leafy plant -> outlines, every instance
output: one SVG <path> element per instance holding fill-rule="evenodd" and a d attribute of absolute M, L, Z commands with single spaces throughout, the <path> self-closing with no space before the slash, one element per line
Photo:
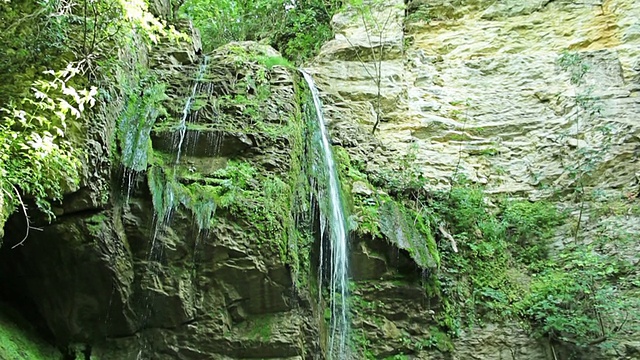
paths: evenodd
<path fill-rule="evenodd" d="M 222 1 L 204 0 L 187 0 L 181 8 L 181 13 L 191 18 L 201 32 L 205 50 L 209 51 L 232 41 L 264 40 L 279 50 L 288 59 L 298 63 L 313 56 L 324 42 L 331 38 L 332 34 L 329 23 L 334 11 L 339 7 L 339 1 L 307 0 L 285 3 L 275 0 L 254 0 L 246 1 L 226 0 Z"/>
<path fill-rule="evenodd" d="M 565 166 L 569 178 L 575 183 L 572 187 L 575 198 L 580 204 L 578 217 L 574 231 L 574 242 L 578 240 L 586 204 L 589 197 L 586 191 L 587 182 L 602 161 L 612 143 L 610 127 L 605 124 L 593 126 L 592 122 L 600 115 L 601 109 L 599 98 L 593 95 L 593 87 L 587 85 L 585 78 L 590 69 L 589 65 L 581 55 L 577 53 L 565 51 L 557 60 L 557 64 L 562 70 L 569 73 L 570 83 L 575 87 L 575 104 L 578 110 L 573 117 L 575 128 L 576 147 L 574 152 L 575 158 Z M 601 139 L 590 141 L 588 136 L 591 130 L 601 134 Z"/>
<path fill-rule="evenodd" d="M 559 258 L 558 262 L 551 265 L 537 277 L 531 286 L 531 292 L 517 306 L 524 316 L 529 317 L 536 325 L 535 330 L 538 335 L 549 336 L 553 338 L 581 346 L 598 345 L 606 347 L 612 344 L 627 324 L 637 324 L 637 315 L 635 311 L 639 306 L 637 298 L 630 294 L 624 295 L 624 290 L 611 282 L 624 271 L 626 265 L 611 257 L 599 254 L 590 247 L 578 246 L 566 250 Z"/>
<path fill-rule="evenodd" d="M 73 189 L 79 182 L 79 160 L 71 143 L 66 137 L 70 131 L 68 118 L 79 119 L 84 111 L 95 104 L 96 88 L 77 90 L 68 83 L 77 74 L 79 69 L 69 66 L 61 71 L 46 71 L 53 79 L 35 81 L 33 85 L 34 95 L 23 98 L 20 104 L 13 104 L 9 107 L 0 110 L 4 114 L 0 122 L 0 187 L 10 200 L 10 208 L 24 205 L 15 189 L 34 198 L 36 204 L 51 220 L 54 216 L 48 199 L 60 200 L 66 189 Z"/>
<path fill-rule="evenodd" d="M 554 236 L 554 231 L 566 217 L 564 214 L 559 213 L 556 207 L 550 203 L 541 201 L 537 202 L 517 201 L 512 200 L 506 202 L 502 217 L 503 221 L 507 224 L 506 229 L 506 234 L 509 241 L 516 247 L 513 252 L 519 261 L 526 265 L 532 265 L 547 259 L 548 253 L 549 240 Z"/>
<path fill-rule="evenodd" d="M 382 110 L 382 71 L 383 59 L 385 52 L 385 35 L 387 30 L 394 18 L 394 14 L 399 10 L 403 10 L 404 6 L 399 8 L 386 6 L 383 1 L 377 0 L 372 1 L 354 0 L 350 0 L 348 4 L 355 12 L 360 19 L 366 33 L 368 45 L 368 51 L 361 51 L 358 46 L 354 46 L 350 38 L 346 35 L 345 38 L 355 52 L 356 58 L 373 82 L 376 88 L 376 95 L 373 102 L 376 117 L 371 134 L 375 133 L 383 117 Z M 373 71 L 369 70 L 373 64 Z"/>

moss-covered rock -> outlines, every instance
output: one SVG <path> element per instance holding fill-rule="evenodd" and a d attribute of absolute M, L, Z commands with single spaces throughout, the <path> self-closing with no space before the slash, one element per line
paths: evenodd
<path fill-rule="evenodd" d="M 115 132 L 116 147 L 108 148 L 117 164 L 109 179 L 102 173 L 92 174 L 100 184 L 112 184 L 106 199 L 92 195 L 93 183 L 84 188 L 90 190 L 62 209 L 58 220 L 35 235 L 14 253 L 3 247 L 2 280 L 16 287 L 9 299 L 27 298 L 59 343 L 86 344 L 99 359 L 168 358 L 179 351 L 182 357 L 242 358 L 259 354 L 272 359 L 304 356 L 317 352 L 317 329 L 311 325 L 311 309 L 304 299 L 308 297 L 310 237 L 298 228 L 300 207 L 310 209 L 296 198 L 308 199 L 296 189 L 307 180 L 303 172 L 304 128 L 295 75 L 288 69 L 265 60 L 279 55 L 270 48 L 254 43 L 237 43 L 222 48 L 191 65 L 162 60 L 153 50 L 148 57 L 155 59 L 145 74 L 128 77 L 125 84 L 138 84 L 119 97 L 120 112 L 108 106 L 100 118 Z M 7 228 L 13 236 L 23 224 L 17 216 Z"/>
<path fill-rule="evenodd" d="M 42 360 L 63 360 L 63 354 L 50 344 L 44 341 L 40 335 L 25 320 L 15 313 L 11 315 L 4 310 L 0 312 L 0 358 L 4 359 L 21 360 L 31 360 L 35 359 Z M 8 305 L 2 304 L 3 309 Z"/>

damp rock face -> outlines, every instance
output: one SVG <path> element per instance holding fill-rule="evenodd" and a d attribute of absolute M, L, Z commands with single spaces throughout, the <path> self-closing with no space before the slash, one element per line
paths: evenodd
<path fill-rule="evenodd" d="M 640 83 L 640 45 L 636 19 L 640 12 L 637 2 L 627 0 L 579 3 L 550 1 L 387 1 L 374 4 L 364 13 L 356 7 L 347 7 L 333 19 L 336 38 L 325 45 L 309 68 L 321 92 L 334 144 L 344 149 L 359 172 L 345 187 L 352 194 L 358 227 L 352 247 L 354 342 L 370 359 L 397 356 L 420 359 L 544 359 L 567 355 L 562 348 L 539 342 L 516 323 L 485 324 L 482 328 L 465 329 L 451 341 L 439 331 L 435 315 L 443 312 L 442 298 L 425 296 L 429 289 L 420 289 L 436 271 L 411 246 L 401 247 L 405 232 L 379 231 L 371 222 L 372 215 L 380 224 L 384 224 L 383 207 L 389 196 L 359 177 L 375 178 L 385 171 L 399 173 L 408 170 L 421 177 L 431 190 L 448 190 L 454 177 L 482 186 L 491 196 L 550 201 L 570 214 L 567 223 L 576 223 L 580 206 L 570 189 L 576 189 L 575 164 L 590 163 L 587 192 L 600 195 L 590 197 L 584 207 L 582 237 L 586 244 L 604 237 L 614 238 L 622 233 L 637 239 L 640 139 L 638 90 Z M 597 250 L 637 265 L 637 240 Z M 636 358 L 632 330 L 625 341 L 602 358 Z M 576 54 L 575 61 L 587 69 L 579 84 L 572 82 L 571 73 L 560 64 L 569 54 Z M 562 250 L 574 241 L 568 225 L 555 236 L 551 252 Z M 587 116 L 578 103 L 587 95 L 598 115 Z M 438 246 L 450 247 L 447 229 L 438 229 Z M 585 157 L 579 150 L 590 149 L 602 156 Z M 370 134 L 377 119 L 381 120 L 374 137 Z M 580 356 L 598 358 L 595 353 Z"/>
<path fill-rule="evenodd" d="M 161 53 L 149 52 L 151 77 L 165 89 L 157 108 L 157 119 L 150 130 L 134 127 L 137 140 L 132 163 L 140 168 L 123 170 L 117 162 L 101 181 L 112 186 L 103 190 L 112 199 L 95 205 L 73 193 L 66 204 L 79 204 L 62 211 L 57 220 L 13 252 L 5 245 L 2 255 L 3 293 L 17 305 L 33 309 L 34 318 L 60 344 L 79 344 L 73 348 L 101 359 L 231 359 L 235 358 L 312 359 L 318 355 L 318 327 L 313 325 L 307 289 L 301 275 L 306 245 L 295 230 L 294 190 L 301 179 L 301 158 L 304 145 L 301 109 L 295 93 L 295 74 L 283 67 L 265 67 L 264 59 L 280 55 L 272 49 L 255 43 L 234 43 L 198 58 L 191 47 L 163 47 Z M 16 216 L 7 227 L 12 240 L 24 226 Z M 176 61 L 176 53 L 187 53 L 193 62 Z M 105 116 L 113 129 L 122 118 Z M 100 198 L 100 194 L 87 193 L 85 199 Z"/>
<path fill-rule="evenodd" d="M 327 314 L 310 291 L 313 241 L 296 230 L 297 215 L 310 212 L 304 166 L 304 129 L 294 72 L 281 66 L 265 66 L 278 52 L 257 43 L 233 43 L 201 57 L 196 37 L 187 44 L 166 41 L 129 59 L 128 68 L 148 67 L 146 77 L 124 74 L 123 79 L 140 84 L 140 91 L 127 98 L 114 89 L 112 99 L 99 110 L 87 141 L 85 178 L 81 187 L 56 208 L 57 221 L 33 232 L 23 247 L 9 249 L 22 238 L 26 224 L 16 215 L 9 220 L 0 254 L 0 294 L 62 348 L 75 355 L 86 354 L 103 360 L 156 359 L 323 359 Z M 372 16 L 361 17 L 357 9 L 348 7 L 334 18 L 335 39 L 326 44 L 309 68 L 321 91 L 334 147 L 343 149 L 366 175 L 414 170 L 437 189 L 447 188 L 454 173 L 483 186 L 491 193 L 535 200 L 549 196 L 550 190 L 575 186 L 566 165 L 579 160 L 576 149 L 590 144 L 607 155 L 596 160 L 588 186 L 626 206 L 638 193 L 640 53 L 639 8 L 634 0 L 594 1 L 388 1 L 372 5 Z M 350 252 L 352 346 L 362 358 L 461 359 L 546 359 L 570 355 L 537 340 L 517 323 L 490 323 L 463 330 L 454 337 L 444 333 L 436 318 L 449 305 L 425 288 L 425 280 L 437 273 L 439 264 L 429 246 L 449 246 L 446 228 L 435 234 L 418 230 L 414 212 L 357 174 L 342 185 L 353 202 L 355 230 Z M 639 233 L 640 215 L 614 203 L 594 212 L 588 203 L 583 228 L 584 239 Z M 576 52 L 589 69 L 579 87 L 557 63 L 565 50 Z M 599 114 L 576 122 L 578 97 L 587 92 L 598 100 Z M 636 359 L 640 347 L 633 335 L 603 358 Z M 620 247 L 609 246 L 603 250 L 637 265 L 640 249 L 637 240 Z M 557 202 L 578 217 L 578 204 L 562 191 Z M 170 17 L 170 1 L 157 1 L 152 8 L 162 17 Z M 551 244 L 560 250 L 573 240 L 566 229 Z M 115 134 L 123 129 L 132 137 L 114 145 Z M 134 102 L 151 94 L 156 98 L 154 103 Z M 364 26 L 362 19 L 375 21 L 379 26 Z M 375 135 L 370 134 L 376 120 L 381 120 Z M 608 125 L 605 143 L 600 125 Z M 0 193 L 0 224 L 3 219 Z"/>

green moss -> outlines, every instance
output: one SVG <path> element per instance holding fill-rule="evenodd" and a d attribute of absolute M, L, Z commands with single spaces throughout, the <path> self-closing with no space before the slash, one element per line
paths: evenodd
<path fill-rule="evenodd" d="M 151 130 L 157 118 L 166 112 L 161 104 L 167 98 L 165 94 L 166 84 L 158 83 L 149 75 L 142 75 L 146 77 L 138 79 L 138 84 L 130 84 L 127 80 L 123 86 L 126 92 L 126 107 L 118 122 L 118 136 L 121 153 L 120 162 L 128 169 L 138 172 L 146 170 L 152 150 L 150 135 Z M 153 82 L 149 86 L 147 82 Z"/>
<path fill-rule="evenodd" d="M 199 230 L 208 230 L 212 225 L 218 202 L 218 195 L 217 188 L 212 186 L 197 184 L 199 183 L 193 183 L 183 187 L 188 195 L 183 205 L 191 211 L 194 217 Z"/>
<path fill-rule="evenodd" d="M 98 236 L 105 228 L 107 219 L 107 215 L 103 212 L 102 212 L 88 218 L 86 221 L 86 226 L 91 235 Z"/>
<path fill-rule="evenodd" d="M 435 348 L 442 352 L 450 352 L 454 350 L 454 347 L 450 336 L 446 333 L 442 331 L 436 326 L 431 326 L 429 329 L 429 335 L 426 341 L 423 345 L 428 348 Z"/>
<path fill-rule="evenodd" d="M 338 166 L 338 171 L 346 205 L 349 207 L 350 213 L 354 214 L 357 221 L 355 230 L 362 234 L 366 234 L 376 238 L 381 238 L 380 225 L 380 213 L 379 209 L 382 203 L 390 200 L 390 197 L 384 194 L 380 194 L 376 192 L 374 186 L 369 183 L 366 175 L 361 172 L 358 167 L 353 164 L 347 151 L 342 147 L 334 145 L 333 150 L 335 160 Z M 358 186 L 367 188 L 370 193 L 369 195 L 361 193 L 355 194 L 351 191 L 356 181 Z"/>
<path fill-rule="evenodd" d="M 252 339 L 263 341 L 267 341 L 271 339 L 272 334 L 273 330 L 272 330 L 274 319 L 272 315 L 263 315 L 263 316 L 252 318 L 252 319 L 249 325 L 250 327 L 249 331 L 247 332 L 247 336 Z"/>
<path fill-rule="evenodd" d="M 425 269 L 438 267 L 440 259 L 431 228 L 429 226 L 429 217 L 414 210 L 409 209 L 401 203 L 392 200 L 388 200 L 381 205 L 380 212 L 380 228 L 385 237 L 398 248 L 407 250 L 418 266 Z"/>
<path fill-rule="evenodd" d="M 0 312 L 0 358 L 4 359 L 19 360 L 62 360 L 62 355 L 52 346 L 39 339 L 35 332 L 29 329 L 28 325 L 20 324 L 5 314 Z"/>
<path fill-rule="evenodd" d="M 155 213 L 158 221 L 165 222 L 176 207 L 180 205 L 191 211 L 197 227 L 200 231 L 209 229 L 213 224 L 214 216 L 218 205 L 220 188 L 213 186 L 205 185 L 197 183 L 183 184 L 178 181 L 172 171 L 168 174 L 164 168 L 156 165 L 151 167 L 147 176 L 149 190 L 150 190 Z"/>

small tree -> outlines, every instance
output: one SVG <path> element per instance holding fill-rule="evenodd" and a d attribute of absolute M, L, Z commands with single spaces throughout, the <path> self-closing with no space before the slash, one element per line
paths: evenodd
<path fill-rule="evenodd" d="M 387 31 L 394 14 L 400 8 L 392 6 L 385 6 L 384 0 L 373 0 L 369 1 L 359 0 L 351 0 L 350 4 L 351 8 L 355 10 L 364 28 L 367 37 L 368 47 L 372 61 L 370 62 L 373 66 L 373 72 L 370 68 L 369 64 L 365 59 L 366 55 L 355 46 L 350 38 L 345 35 L 345 39 L 354 50 L 358 61 L 372 80 L 376 88 L 376 95 L 374 101 L 374 109 L 376 117 L 374 125 L 372 129 L 374 135 L 382 119 L 382 108 L 381 104 L 382 96 L 381 92 L 382 70 L 382 64 L 384 55 L 386 38 L 384 33 Z"/>
<path fill-rule="evenodd" d="M 588 197 L 585 191 L 586 183 L 604 157 L 611 144 L 611 128 L 605 124 L 600 124 L 592 129 L 604 136 L 599 145 L 588 141 L 589 126 L 600 114 L 602 109 L 599 98 L 593 95 L 593 86 L 587 85 L 585 77 L 590 69 L 589 64 L 577 53 L 565 52 L 556 60 L 559 67 L 570 75 L 570 83 L 574 86 L 576 110 L 572 120 L 575 126 L 575 159 L 570 163 L 565 165 L 565 169 L 572 180 L 574 180 L 573 191 L 576 200 L 580 202 L 579 214 L 574 231 L 574 242 L 578 241 L 583 215 Z"/>

